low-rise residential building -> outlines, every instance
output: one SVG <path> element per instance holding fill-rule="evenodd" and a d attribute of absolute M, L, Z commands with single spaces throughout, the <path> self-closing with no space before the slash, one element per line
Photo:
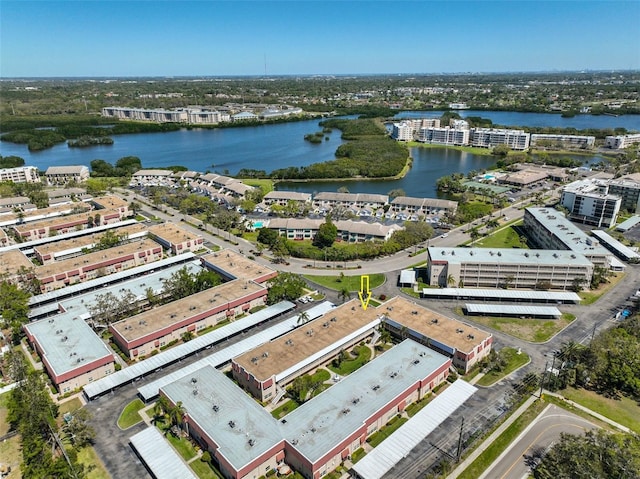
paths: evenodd
<path fill-rule="evenodd" d="M 42 293 L 49 292 L 73 284 L 83 282 L 137 266 L 160 260 L 163 256 L 162 247 L 158 244 L 150 240 L 145 240 L 138 242 L 130 243 L 72 258 L 36 267 L 34 276 L 40 281 Z"/>
<path fill-rule="evenodd" d="M 91 201 L 98 213 L 102 214 L 106 210 L 112 211 L 118 215 L 120 221 L 133 215 L 133 212 L 129 208 L 129 204 L 126 200 L 114 195 L 105 196 L 94 198 Z"/>
<path fill-rule="evenodd" d="M 184 333 L 196 333 L 206 328 L 247 312 L 251 309 L 265 304 L 267 289 L 257 283 L 238 279 L 222 284 L 201 292 L 111 324 L 109 328 L 115 342 L 123 352 L 133 359 L 150 354 L 161 349 L 173 341 L 180 340 Z"/>
<path fill-rule="evenodd" d="M 394 198 L 391 202 L 391 210 L 395 213 L 403 213 L 422 215 L 427 217 L 434 216 L 454 215 L 457 209 L 458 203 L 453 201 L 429 198 L 423 198 L 401 196 Z"/>
<path fill-rule="evenodd" d="M 375 209 L 383 207 L 388 203 L 389 199 L 388 195 L 357 193 L 344 193 L 322 192 L 315 195 L 313 199 L 313 205 L 318 208 L 332 208 L 336 207 L 355 208 L 366 208 Z"/>
<path fill-rule="evenodd" d="M 5 280 L 11 282 L 16 282 L 23 273 L 27 271 L 33 271 L 35 266 L 27 257 L 23 252 L 17 249 L 0 252 L 0 281 Z"/>
<path fill-rule="evenodd" d="M 214 188 L 215 192 L 236 197 L 242 197 L 249 191 L 253 190 L 254 188 L 247 185 L 235 178 L 211 173 L 201 176 L 197 179 L 197 183 L 202 186 Z M 206 193 L 212 194 L 211 190 Z"/>
<path fill-rule="evenodd" d="M 539 247 L 550 250 L 569 250 L 579 255 L 585 255 L 594 265 L 608 269 L 611 265 L 612 254 L 598 243 L 595 238 L 589 236 L 570 221 L 559 211 L 549 208 L 525 208 L 524 225 L 528 235 Z"/>
<path fill-rule="evenodd" d="M 21 166 L 23 167 L 7 168 L 0 168 L 0 182 L 4 181 L 8 181 L 16 183 L 20 183 L 25 182 L 29 183 L 36 182 L 40 183 L 40 179 L 37 168 L 32 166 Z"/>
<path fill-rule="evenodd" d="M 350 242 L 377 241 L 385 241 L 389 239 L 394 232 L 403 228 L 395 223 L 389 226 L 378 223 L 368 223 L 360 221 L 344 220 L 339 220 L 332 223 L 338 228 L 338 240 Z M 281 236 L 285 236 L 287 239 L 300 240 L 310 240 L 314 238 L 319 228 L 326 221 L 319 219 L 277 218 L 272 220 L 264 227 L 277 230 Z"/>
<path fill-rule="evenodd" d="M 137 171 L 133 174 L 129 184 L 129 186 L 134 187 L 159 186 L 171 186 L 173 183 L 172 177 L 173 173 L 171 170 L 153 169 L 145 169 Z"/>
<path fill-rule="evenodd" d="M 100 214 L 92 212 L 73 214 L 65 216 L 59 216 L 38 221 L 15 225 L 11 228 L 26 241 L 45 238 L 51 236 L 96 226 L 116 223 L 120 221 L 120 217 L 118 213 L 112 210 L 101 210 Z"/>
<path fill-rule="evenodd" d="M 75 203 L 68 203 L 51 206 L 44 208 L 32 208 L 30 205 L 24 206 L 21 212 L 13 212 L 0 215 L 0 226 L 9 226 L 59 217 L 73 213 L 91 210 L 91 206 L 83 202 L 77 202 Z"/>
<path fill-rule="evenodd" d="M 227 249 L 211 253 L 200 257 L 201 262 L 203 267 L 216 272 L 227 281 L 231 281 L 236 279 L 244 281 L 251 281 L 260 284 L 262 284 L 278 275 L 277 271 L 267 266 L 251 260 L 239 253 Z"/>
<path fill-rule="evenodd" d="M 240 385 L 262 402 L 274 399 L 278 391 L 282 390 L 297 377 L 315 369 L 330 361 L 342 351 L 355 345 L 372 335 L 379 323 L 379 312 L 374 307 L 363 311 L 357 298 L 332 310 L 325 316 L 306 323 L 289 333 L 240 355 L 232 360 L 232 370 L 234 378 Z"/>
<path fill-rule="evenodd" d="M 43 264 L 47 264 L 83 254 L 88 250 L 93 249 L 107 233 L 103 232 L 89 234 L 65 240 L 51 242 L 38 245 L 33 248 L 36 258 Z M 117 228 L 111 229 L 108 234 L 115 235 L 121 239 L 122 243 L 143 239 L 147 236 L 147 229 L 145 225 L 141 224 L 133 224 Z"/>
<path fill-rule="evenodd" d="M 311 203 L 311 194 L 309 193 L 286 191 L 281 191 L 273 190 L 265 195 L 263 199 L 264 203 L 269 206 L 274 204 L 282 206 L 286 206 L 290 202 L 306 204 Z"/>
<path fill-rule="evenodd" d="M 582 254 L 564 249 L 558 250 L 528 250 L 504 248 L 493 249 L 487 248 L 459 248 L 429 247 L 428 252 L 427 275 L 429 285 L 444 287 L 451 286 L 478 288 L 552 289 L 568 290 L 573 289 L 578 285 L 588 285 L 593 275 L 593 264 Z"/>
<path fill-rule="evenodd" d="M 607 182 L 600 180 L 579 180 L 566 185 L 563 189 L 560 201 L 560 204 L 568 210 L 570 219 L 576 221 L 593 226 L 610 228 L 615 225 L 617 221 L 617 216 L 620 210 L 622 200 L 618 195 L 607 194 L 608 188 Z"/>
<path fill-rule="evenodd" d="M 63 186 L 71 182 L 81 183 L 87 180 L 90 175 L 88 167 L 83 165 L 76 166 L 52 166 L 46 169 L 45 175 L 48 186 Z"/>
<path fill-rule="evenodd" d="M 56 388 L 63 394 L 77 390 L 90 383 L 113 373 L 115 369 L 115 362 L 113 354 L 98 335 L 83 320 L 72 314 L 68 313 L 26 324 L 24 328 L 27 338 L 42 360 L 44 367 Z"/>
<path fill-rule="evenodd" d="M 473 128 L 471 131 L 471 146 L 486 148 L 493 148 L 499 145 L 505 144 L 514 150 L 525 150 L 529 147 L 530 135 L 522 130 L 499 129 L 485 128 Z"/>
<path fill-rule="evenodd" d="M 452 359 L 453 365 L 464 373 L 468 372 L 480 361 L 489 355 L 492 346 L 493 338 L 492 334 L 464 322 L 453 319 L 423 307 L 407 299 L 400 297 L 394 297 L 378 309 L 385 308 L 382 312 L 382 325 L 395 335 L 401 338 L 408 338 L 420 343 Z"/>
<path fill-rule="evenodd" d="M 46 191 L 49 201 L 49 206 L 64 204 L 70 204 L 74 202 L 79 199 L 84 200 L 87 196 L 86 190 L 82 188 L 58 188 Z"/>
<path fill-rule="evenodd" d="M 593 148 L 595 144 L 595 136 L 577 135 L 549 134 L 531 134 L 530 142 L 531 146 L 566 146 L 587 149 Z"/>
<path fill-rule="evenodd" d="M 170 250 L 172 254 L 177 255 L 189 251 L 196 251 L 203 248 L 204 240 L 202 236 L 191 232 L 174 223 L 163 223 L 149 227 L 148 231 L 151 238 L 162 244 L 164 248 Z"/>
<path fill-rule="evenodd" d="M 633 134 L 612 136 L 606 136 L 604 146 L 608 148 L 615 149 L 624 149 L 631 145 L 640 143 L 640 133 Z"/>

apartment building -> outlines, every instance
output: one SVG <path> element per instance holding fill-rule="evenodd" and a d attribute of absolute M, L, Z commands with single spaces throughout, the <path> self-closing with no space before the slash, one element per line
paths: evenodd
<path fill-rule="evenodd" d="M 39 177 L 37 168 L 32 166 L 21 166 L 23 167 L 7 168 L 0 168 L 0 182 L 4 181 L 8 181 L 16 183 L 28 182 L 26 183 L 35 182 L 40 182 L 40 177 Z"/>
<path fill-rule="evenodd" d="M 172 177 L 173 173 L 171 170 L 153 169 L 144 169 L 138 171 L 133 174 L 129 184 L 130 187 L 162 186 L 170 186 L 174 183 Z"/>
<path fill-rule="evenodd" d="M 375 209 L 380 208 L 387 204 L 389 200 L 388 195 L 371 194 L 361 193 L 353 193 L 321 192 L 313 196 L 313 203 L 314 207 L 328 209 L 336 207 L 354 208 L 357 209 L 364 208 Z"/>
<path fill-rule="evenodd" d="M 0 198 L 0 208 L 7 208 L 10 212 L 16 209 L 21 209 L 25 207 L 31 207 L 31 201 L 28 197 L 22 196 L 17 196 L 19 197 Z"/>
<path fill-rule="evenodd" d="M 453 201 L 429 198 L 422 198 L 401 196 L 394 198 L 391 202 L 391 211 L 395 213 L 401 213 L 421 215 L 427 217 L 437 216 L 454 215 L 457 209 L 458 203 Z"/>
<path fill-rule="evenodd" d="M 203 248 L 204 240 L 202 236 L 191 232 L 173 223 L 163 223 L 149 227 L 148 231 L 151 238 L 162 244 L 165 249 L 170 250 L 172 254 L 176 255 L 190 251 L 196 251 Z"/>
<path fill-rule="evenodd" d="M 606 136 L 604 146 L 608 148 L 615 149 L 624 149 L 631 145 L 640 143 L 640 132 L 635 134 L 622 135 L 612 136 Z"/>
<path fill-rule="evenodd" d="M 82 229 L 88 228 L 90 224 L 89 217 L 93 222 L 94 214 L 87 212 L 63 216 L 59 216 L 26 223 L 13 225 L 12 228 L 16 233 L 26 241 L 45 238 L 54 235 Z"/>
<path fill-rule="evenodd" d="M 589 284 L 593 275 L 593 264 L 583 255 L 572 251 L 562 250 L 527 250 L 503 248 L 494 249 L 482 248 L 457 248 L 431 247 L 428 250 L 427 275 L 429 285 L 444 287 L 455 286 L 469 288 L 555 289 L 562 290 L 574 289 L 576 278 L 585 285 Z"/>
<path fill-rule="evenodd" d="M 93 198 L 91 202 L 99 214 L 107 213 L 107 211 L 112 212 L 108 216 L 111 214 L 116 214 L 120 221 L 132 216 L 133 212 L 129 210 L 129 204 L 126 200 L 114 195 L 107 195 L 101 197 Z M 107 220 L 111 220 L 110 216 Z"/>
<path fill-rule="evenodd" d="M 531 134 L 530 142 L 531 146 L 543 146 L 548 144 L 587 149 L 593 148 L 595 144 L 595 136 L 575 135 L 551 134 Z"/>
<path fill-rule="evenodd" d="M 45 176 L 48 186 L 63 186 L 71 182 L 81 183 L 87 180 L 90 175 L 88 167 L 83 165 L 77 166 L 52 166 L 48 168 L 45 173 Z"/>
<path fill-rule="evenodd" d="M 289 202 L 293 202 L 297 204 L 311 204 L 311 194 L 309 193 L 286 191 L 281 191 L 273 190 L 265 195 L 263 199 L 264 204 L 268 206 L 275 204 L 282 206 L 286 206 Z"/>
<path fill-rule="evenodd" d="M 109 328 L 115 342 L 131 359 L 145 356 L 161 349 L 173 341 L 180 340 L 183 334 L 199 332 L 206 328 L 248 312 L 252 308 L 265 305 L 268 290 L 255 282 L 237 279 L 214 287 L 198 293 L 111 324 Z"/>
<path fill-rule="evenodd" d="M 26 324 L 24 328 L 28 341 L 40 357 L 47 373 L 59 393 L 65 394 L 77 390 L 90 383 L 115 372 L 115 362 L 113 354 L 98 335 L 96 335 L 87 323 L 73 314 L 66 313 L 57 316 Z"/>
<path fill-rule="evenodd" d="M 484 128 L 473 128 L 471 131 L 471 146 L 486 148 L 493 148 L 499 145 L 505 144 L 514 150 L 526 150 L 529 146 L 530 138 L 530 134 L 526 133 L 522 130 L 500 129 Z"/>
<path fill-rule="evenodd" d="M 413 135 L 414 131 L 413 127 L 407 122 L 402 122 L 400 123 L 394 123 L 392 129 L 392 138 L 398 141 L 413 141 L 414 139 Z"/>
<path fill-rule="evenodd" d="M 594 226 L 610 228 L 616 224 L 622 201 L 621 197 L 607 193 L 607 183 L 603 181 L 580 180 L 564 186 L 560 201 L 561 205 L 568 209 L 570 220 Z"/>
<path fill-rule="evenodd" d="M 589 236 L 570 221 L 559 211 L 549 208 L 525 208 L 524 225 L 530 238 L 541 248 L 549 250 L 569 250 L 577 255 L 583 255 L 595 265 L 607 269 L 611 267 L 612 254 L 598 243 L 595 238 Z"/>
<path fill-rule="evenodd" d="M 387 226 L 379 223 L 368 223 L 359 221 L 345 220 L 340 220 L 332 222 L 338 228 L 338 240 L 350 242 L 377 241 L 385 241 L 389 239 L 394 232 L 402 229 L 402 227 L 396 224 Z M 310 240 L 314 238 L 319 228 L 326 221 L 319 219 L 289 218 L 277 218 L 272 220 L 264 227 L 277 230 L 281 236 L 285 236 L 287 239 L 300 240 Z"/>
<path fill-rule="evenodd" d="M 640 213 L 640 174 L 634 173 L 615 179 L 608 180 L 608 194 L 619 196 L 621 199 L 620 209 L 626 211 Z"/>
<path fill-rule="evenodd" d="M 137 242 L 130 243 L 72 258 L 35 267 L 35 277 L 40 281 L 42 293 L 46 293 L 69 285 L 87 281 L 137 266 L 161 260 L 163 256 L 163 251 L 160 245 L 150 240 L 145 240 Z"/>
<path fill-rule="evenodd" d="M 418 141 L 426 143 L 456 146 L 463 146 L 469 144 L 470 132 L 469 128 L 459 128 L 447 126 L 443 127 L 425 127 L 420 129 L 419 132 Z"/>

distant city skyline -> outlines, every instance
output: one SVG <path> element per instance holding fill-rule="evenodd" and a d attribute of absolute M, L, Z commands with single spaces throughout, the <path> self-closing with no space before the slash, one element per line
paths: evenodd
<path fill-rule="evenodd" d="M 574 71 L 589 70 L 640 70 L 640 1 L 447 1 L 323 1 L 93 1 L 30 1 L 2 0 L 0 7 L 0 77 L 97 77 L 236 76 L 410 74 Z"/>

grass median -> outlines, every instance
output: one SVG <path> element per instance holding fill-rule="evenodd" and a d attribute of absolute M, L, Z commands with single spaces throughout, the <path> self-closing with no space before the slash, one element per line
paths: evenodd
<path fill-rule="evenodd" d="M 477 384 L 481 386 L 490 386 L 494 384 L 498 381 L 507 376 L 517 369 L 529 362 L 530 358 L 526 353 L 517 350 L 516 348 L 505 347 L 499 351 L 500 356 L 506 361 L 506 365 L 499 371 L 490 371 L 483 376 L 478 380 Z"/>
<path fill-rule="evenodd" d="M 377 274 L 348 276 L 332 275 L 304 275 L 304 277 L 315 283 L 327 288 L 339 291 L 345 288 L 352 292 L 359 291 L 361 287 L 361 280 L 362 276 L 369 276 L 369 288 L 373 289 L 382 285 L 386 279 L 385 275 L 377 272 Z"/>
<path fill-rule="evenodd" d="M 140 416 L 139 411 L 144 408 L 144 403 L 138 398 L 126 405 L 117 421 L 118 426 L 122 429 L 125 430 L 142 421 L 142 417 Z"/>

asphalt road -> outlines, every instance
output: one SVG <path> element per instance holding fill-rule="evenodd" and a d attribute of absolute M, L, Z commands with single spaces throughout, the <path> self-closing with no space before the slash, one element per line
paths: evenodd
<path fill-rule="evenodd" d="M 494 479 L 525 479 L 529 477 L 530 469 L 525 463 L 524 456 L 530 454 L 535 447 L 550 448 L 559 438 L 561 433 L 579 434 L 587 430 L 598 427 L 592 423 L 555 405 L 550 405 L 538 417 L 525 432 L 518 437 L 503 454 L 485 472 L 479 479 L 489 478 Z"/>

